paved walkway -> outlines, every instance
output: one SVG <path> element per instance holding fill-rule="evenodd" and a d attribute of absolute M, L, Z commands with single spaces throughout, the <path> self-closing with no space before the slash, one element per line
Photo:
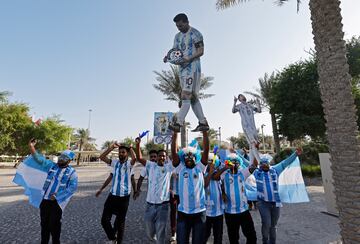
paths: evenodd
<path fill-rule="evenodd" d="M 61 237 L 62 243 L 104 243 L 107 239 L 101 227 L 100 220 L 103 207 L 107 192 L 103 192 L 99 199 L 94 196 L 95 191 L 99 188 L 107 177 L 109 172 L 107 166 L 88 166 L 76 168 L 79 176 L 79 189 L 64 212 Z M 283 244 L 297 243 L 302 244 L 322 244 L 339 239 L 339 228 L 337 224 L 338 218 L 321 213 L 326 211 L 323 188 L 319 186 L 309 186 L 308 189 L 311 199 L 310 203 L 286 205 L 281 209 L 281 215 L 278 226 L 278 243 Z M 39 210 L 29 205 L 22 193 L 22 189 L 11 182 L 15 171 L 14 169 L 0 169 L 0 243 L 40 243 L 40 225 Z M 145 205 L 146 185 L 143 185 L 143 192 L 137 201 L 131 200 L 127 217 L 124 243 L 149 243 L 144 235 L 143 218 Z M 261 243 L 261 225 L 258 211 L 252 211 L 258 238 L 258 243 Z M 223 243 L 228 243 L 227 234 L 225 226 L 223 238 Z M 244 243 L 244 237 L 241 237 L 241 243 Z"/>

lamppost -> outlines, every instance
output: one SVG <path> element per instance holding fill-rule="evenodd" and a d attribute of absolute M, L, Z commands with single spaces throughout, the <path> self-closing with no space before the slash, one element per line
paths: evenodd
<path fill-rule="evenodd" d="M 219 148 L 221 148 L 221 127 L 217 128 L 219 129 Z"/>
<path fill-rule="evenodd" d="M 90 135 L 90 127 L 91 115 L 92 109 L 87 110 L 89 111 L 88 125 L 88 130 Z"/>
<path fill-rule="evenodd" d="M 265 139 L 264 135 L 263 128 L 265 125 L 266 124 L 262 124 L 261 127 L 262 134 L 263 148 L 263 153 L 265 153 Z"/>

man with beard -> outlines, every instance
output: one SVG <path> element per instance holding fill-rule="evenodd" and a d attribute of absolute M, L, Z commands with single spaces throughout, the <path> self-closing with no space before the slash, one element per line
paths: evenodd
<path fill-rule="evenodd" d="M 132 146 L 128 147 L 124 145 L 120 145 L 114 142 L 109 148 L 100 155 L 100 159 L 113 168 L 112 173 L 112 185 L 108 196 L 105 202 L 101 222 L 102 226 L 104 229 L 109 240 L 113 241 L 113 243 L 120 243 L 122 242 L 125 226 L 125 220 L 128 207 L 131 190 L 131 170 L 136 161 L 136 157 Z M 108 154 L 116 148 L 118 148 L 118 155 L 119 159 L 112 160 L 107 157 Z M 116 215 L 114 227 L 111 224 L 111 219 L 112 215 Z M 129 152 L 131 152 L 131 161 L 128 157 Z"/>
<path fill-rule="evenodd" d="M 146 167 L 141 171 L 141 175 L 138 181 L 137 188 L 137 193 L 140 193 L 141 185 L 143 180 L 147 175 L 148 179 L 148 188 L 146 200 L 146 207 L 144 219 L 146 233 L 150 241 L 156 241 L 157 244 L 166 244 L 166 233 L 167 221 L 169 213 L 170 187 L 170 180 L 173 169 L 172 164 L 165 164 L 167 155 L 165 150 L 152 150 L 149 152 L 150 160 L 145 160 L 142 156 L 140 146 L 141 138 L 136 138 L 136 155 L 139 162 Z"/>
<path fill-rule="evenodd" d="M 258 208 L 260 213 L 262 224 L 262 240 L 264 244 L 272 244 L 276 243 L 276 227 L 278 220 L 280 216 L 280 208 L 282 205 L 280 200 L 279 191 L 279 177 L 283 170 L 293 162 L 298 155 L 301 155 L 302 150 L 298 148 L 298 149 L 287 158 L 274 166 L 270 166 L 269 160 L 266 158 L 262 158 L 260 161 L 260 167 L 254 171 L 254 175 L 256 179 L 257 192 L 258 202 Z"/>
<path fill-rule="evenodd" d="M 180 202 L 178 206 L 177 229 L 177 243 L 182 244 L 189 243 L 190 234 L 192 231 L 192 243 L 195 244 L 203 243 L 205 238 L 204 234 L 205 230 L 206 212 L 205 198 L 204 177 L 203 172 L 208 162 L 209 148 L 209 140 L 207 132 L 203 131 L 203 151 L 202 156 L 195 139 L 189 146 L 178 151 L 177 138 L 177 134 L 175 131 L 173 134 L 171 146 L 173 165 L 178 176 L 178 191 Z"/>
<path fill-rule="evenodd" d="M 192 131 L 205 131 L 209 130 L 209 126 L 203 112 L 199 98 L 199 94 L 201 82 L 201 71 L 200 58 L 204 53 L 204 43 L 202 34 L 197 30 L 189 25 L 188 17 L 183 12 L 174 17 L 173 21 L 174 21 L 179 31 L 176 35 L 174 41 L 173 48 L 180 50 L 183 54 L 183 58 L 181 62 L 176 63 L 179 67 L 180 83 L 182 91 L 181 94 L 181 106 L 177 116 L 177 121 L 169 125 L 169 128 L 175 132 L 180 132 L 180 128 L 184 124 L 185 118 L 191 106 L 200 124 Z M 163 58 L 164 63 L 168 61 L 167 56 Z"/>
<path fill-rule="evenodd" d="M 29 146 L 31 154 L 34 160 L 39 164 L 41 168 L 46 169 L 47 175 L 43 188 L 43 197 L 40 206 L 41 232 L 41 244 L 48 244 L 51 235 L 53 244 L 60 243 L 61 224 L 62 212 L 68 202 L 77 189 L 77 175 L 74 169 L 68 164 L 75 158 L 75 153 L 69 150 L 65 150 L 58 158 L 58 162 L 54 164 L 51 160 L 47 160 L 35 150 L 36 140 L 34 139 L 29 141 Z"/>

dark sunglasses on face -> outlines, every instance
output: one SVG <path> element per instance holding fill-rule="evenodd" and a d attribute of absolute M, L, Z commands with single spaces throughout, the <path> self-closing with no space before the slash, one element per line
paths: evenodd
<path fill-rule="evenodd" d="M 59 158 L 59 160 L 68 161 L 70 161 L 70 158 L 68 156 L 64 155 L 60 155 Z"/>

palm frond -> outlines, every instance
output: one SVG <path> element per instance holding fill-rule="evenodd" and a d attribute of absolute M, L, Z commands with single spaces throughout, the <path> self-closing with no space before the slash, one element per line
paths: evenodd
<path fill-rule="evenodd" d="M 7 102 L 7 100 L 8 96 L 12 95 L 12 93 L 8 91 L 4 91 L 0 92 L 0 102 L 3 103 Z"/>
<path fill-rule="evenodd" d="M 278 6 L 282 6 L 284 3 L 290 1 L 288 0 L 278 0 L 275 2 Z M 297 0 L 297 12 L 299 12 L 299 8 L 301 1 L 302 0 Z"/>
<path fill-rule="evenodd" d="M 218 0 L 216 3 L 216 7 L 219 11 L 219 9 L 223 9 L 227 8 L 232 7 L 242 2 L 246 2 L 246 0 Z"/>
<path fill-rule="evenodd" d="M 155 79 L 159 82 L 153 85 L 154 88 L 159 91 L 165 96 L 165 100 L 180 102 L 181 100 L 181 93 L 182 91 L 180 83 L 180 72 L 178 67 L 174 65 L 170 65 L 170 70 L 165 70 L 167 71 L 162 70 L 161 72 L 155 71 L 153 72 L 157 75 Z M 199 99 L 205 99 L 214 96 L 214 94 L 205 94 L 203 91 L 211 87 L 213 83 L 211 81 L 215 78 L 211 77 L 201 77 L 200 84 L 200 88 Z"/>
<path fill-rule="evenodd" d="M 215 96 L 215 94 L 207 94 L 199 93 L 198 99 L 199 98 L 201 100 L 209 98 Z"/>
<path fill-rule="evenodd" d="M 250 1 L 248 0 L 217 0 L 216 5 L 216 7 L 219 11 L 219 9 L 223 9 L 227 8 L 232 7 L 240 3 Z M 278 6 L 282 6 L 285 2 L 287 2 L 290 0 L 276 0 L 275 2 Z M 299 12 L 299 8 L 301 1 L 302 0 L 297 0 L 297 12 Z"/>

